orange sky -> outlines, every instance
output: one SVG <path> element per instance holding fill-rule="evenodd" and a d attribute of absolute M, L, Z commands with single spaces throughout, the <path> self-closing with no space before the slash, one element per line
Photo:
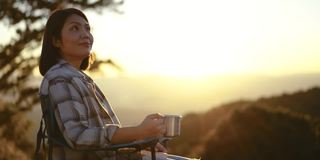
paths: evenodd
<path fill-rule="evenodd" d="M 122 9 L 125 13 L 121 15 L 105 12 L 100 16 L 90 12 L 86 12 L 92 25 L 95 38 L 95 42 L 93 50 L 97 52 L 99 57 L 114 59 L 123 66 L 129 75 L 148 74 L 182 77 L 202 77 L 225 74 L 244 74 L 251 73 L 256 74 L 279 75 L 299 73 L 320 72 L 320 66 L 319 59 L 320 43 L 320 3 L 316 1 L 306 0 L 287 1 L 271 0 L 242 0 L 212 1 L 200 0 L 196 2 L 188 0 L 131 0 L 126 2 Z"/>
<path fill-rule="evenodd" d="M 148 74 L 166 76 L 194 78 L 200 78 L 218 75 L 233 74 L 252 74 L 281 75 L 316 72 L 320 72 L 320 44 L 320 1 L 312 0 L 296 0 L 292 1 L 276 0 L 234 0 L 216 1 L 200 0 L 196 1 L 186 0 L 129 0 L 120 8 L 125 12 L 121 15 L 104 11 L 101 16 L 91 11 L 84 11 L 88 16 L 92 26 L 95 39 L 93 50 L 98 53 L 98 57 L 105 58 L 111 58 L 124 67 L 127 75 L 144 75 Z M 14 31 L 7 28 L 0 22 L 0 45 L 8 42 Z M 39 49 L 32 53 L 39 54 Z"/>

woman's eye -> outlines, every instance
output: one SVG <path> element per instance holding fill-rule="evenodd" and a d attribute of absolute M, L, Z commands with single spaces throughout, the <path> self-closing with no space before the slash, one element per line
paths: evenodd
<path fill-rule="evenodd" d="M 87 26 L 84 28 L 88 31 L 90 31 L 92 29 L 88 26 Z"/>
<path fill-rule="evenodd" d="M 72 26 L 71 29 L 73 31 L 77 31 L 79 29 L 78 26 Z"/>

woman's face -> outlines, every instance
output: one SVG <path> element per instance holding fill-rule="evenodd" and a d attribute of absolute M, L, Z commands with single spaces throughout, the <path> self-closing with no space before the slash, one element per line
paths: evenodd
<path fill-rule="evenodd" d="M 69 59 L 82 61 L 82 60 L 90 55 L 90 52 L 92 47 L 93 41 L 93 37 L 90 31 L 90 27 L 88 23 L 85 19 L 80 16 L 73 14 L 67 18 L 61 32 L 61 39 L 60 41 L 56 41 L 56 45 L 60 48 L 61 53 L 63 57 Z"/>

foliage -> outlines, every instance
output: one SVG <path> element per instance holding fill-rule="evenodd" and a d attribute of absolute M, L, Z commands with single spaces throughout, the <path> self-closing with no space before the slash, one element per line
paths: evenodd
<path fill-rule="evenodd" d="M 182 127 L 181 136 L 169 143 L 169 148 L 172 153 L 195 157 L 199 157 L 210 160 L 253 159 L 267 160 L 268 159 L 309 159 L 311 160 L 320 158 L 320 125 L 319 108 L 320 88 L 312 88 L 312 89 L 291 94 L 287 94 L 266 98 L 262 98 L 255 101 L 240 101 L 227 104 L 217 107 L 203 114 L 190 114 L 185 116 L 182 122 Z"/>
<path fill-rule="evenodd" d="M 237 111 L 215 131 L 205 143 L 205 150 L 201 155 L 203 159 L 217 160 L 225 160 L 240 159 L 238 160 L 255 159 L 265 160 L 274 159 L 272 160 L 283 159 L 297 160 L 304 159 L 315 160 L 320 158 L 319 146 L 312 122 L 308 118 L 297 116 L 288 112 L 282 112 L 278 110 L 267 109 L 259 106 L 251 106 L 245 109 Z"/>
<path fill-rule="evenodd" d="M 85 0 L 70 0 L 66 1 L 60 0 L 53 0 L 49 1 L 45 0 L 9 0 L 5 1 L 0 1 L 0 22 L 12 30 L 16 30 L 7 44 L 2 43 L 0 47 L 0 134 L 0 141 L 3 146 L 7 146 L 0 150 L 1 159 L 28 159 L 33 149 L 32 143 L 28 142 L 24 136 L 31 123 L 25 119 L 25 113 L 33 108 L 39 101 L 37 95 L 39 83 L 34 83 L 35 79 L 33 74 L 38 64 L 38 54 L 35 54 L 35 48 L 39 47 L 41 41 L 45 23 L 51 12 L 57 8 L 74 7 L 85 10 L 89 9 L 99 11 L 107 7 L 112 10 L 117 11 L 117 5 L 121 5 L 123 1 L 116 2 L 112 0 L 95 0 L 91 1 Z M 93 64 L 93 70 L 96 70 L 101 63 L 105 63 L 114 64 L 111 60 L 98 61 Z"/>

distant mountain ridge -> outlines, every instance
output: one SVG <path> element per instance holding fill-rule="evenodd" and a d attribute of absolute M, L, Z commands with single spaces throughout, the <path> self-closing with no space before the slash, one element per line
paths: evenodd
<path fill-rule="evenodd" d="M 237 101 L 219 106 L 200 114 L 191 113 L 183 117 L 181 136 L 173 140 L 169 144 L 169 150 L 174 153 L 196 157 L 200 157 L 205 160 L 231 160 L 235 159 L 239 160 L 256 159 L 262 160 L 273 159 L 295 159 L 304 159 L 313 160 L 320 159 L 320 88 L 316 87 L 310 89 L 289 94 L 284 94 L 267 98 L 261 98 L 255 101 Z"/>
<path fill-rule="evenodd" d="M 141 78 L 136 78 L 132 82 L 130 78 L 123 77 L 106 79 L 104 78 L 93 78 L 102 89 L 108 99 L 118 115 L 122 123 L 126 125 L 139 123 L 146 114 L 155 112 L 166 113 L 174 113 L 181 114 L 177 111 L 185 111 L 184 119 L 182 125 L 182 136 L 169 143 L 170 150 L 174 153 L 185 155 L 189 154 L 194 155 L 201 156 L 205 154 L 204 150 L 206 142 L 213 137 L 219 126 L 233 126 L 228 124 L 234 121 L 234 114 L 236 110 L 242 113 L 253 113 L 248 111 L 255 107 L 260 109 L 254 111 L 253 114 L 258 111 L 269 113 L 265 115 L 275 115 L 270 111 L 265 111 L 266 109 L 261 107 L 263 104 L 274 110 L 274 112 L 281 112 L 276 110 L 281 110 L 300 113 L 304 115 L 307 113 L 314 117 L 319 115 L 319 99 L 320 74 L 309 74 L 278 77 L 258 76 L 252 76 L 250 78 L 243 76 L 229 77 L 215 77 L 217 84 L 212 83 L 205 87 L 211 90 L 209 96 L 204 97 L 205 102 L 201 101 L 201 107 L 197 101 L 193 102 L 186 102 L 186 100 L 192 100 L 193 97 L 180 97 L 177 101 L 173 101 L 171 93 L 178 96 L 187 94 L 194 91 L 187 88 L 181 91 L 172 91 L 176 84 L 187 86 L 182 82 L 170 83 L 167 78 L 162 79 L 157 77 Z M 39 105 L 27 116 L 35 123 L 30 129 L 29 137 L 35 141 L 35 133 L 38 128 L 39 122 L 41 116 Z M 203 106 L 209 106 L 201 110 L 205 113 L 192 113 L 189 108 L 200 108 Z M 234 81 L 240 85 L 234 86 L 227 83 Z M 223 92 L 217 92 L 216 87 L 218 85 Z M 166 105 L 175 110 L 170 110 L 165 108 Z M 159 88 L 152 88 L 152 85 L 157 85 Z M 165 94 L 157 95 L 157 93 L 161 93 L 163 90 Z M 319 86 L 312 89 L 308 89 L 313 86 Z M 220 98 L 227 95 L 230 98 Z M 200 94 L 196 97 L 201 97 L 205 95 Z M 182 101 L 181 105 L 176 103 Z M 40 82 L 40 77 L 36 79 Z M 208 109 L 211 105 L 213 109 Z M 296 92 L 303 89 L 304 91 Z M 131 113 L 129 117 L 127 113 Z M 156 104 L 158 102 L 162 103 Z"/>
<path fill-rule="evenodd" d="M 313 88 L 306 91 L 301 91 L 296 93 L 290 94 L 282 94 L 281 96 L 277 96 L 268 98 L 264 98 L 258 99 L 256 103 L 260 104 L 264 104 L 269 106 L 272 107 L 281 107 L 297 112 L 309 115 L 316 118 L 320 118 L 320 89 L 318 88 Z"/>

